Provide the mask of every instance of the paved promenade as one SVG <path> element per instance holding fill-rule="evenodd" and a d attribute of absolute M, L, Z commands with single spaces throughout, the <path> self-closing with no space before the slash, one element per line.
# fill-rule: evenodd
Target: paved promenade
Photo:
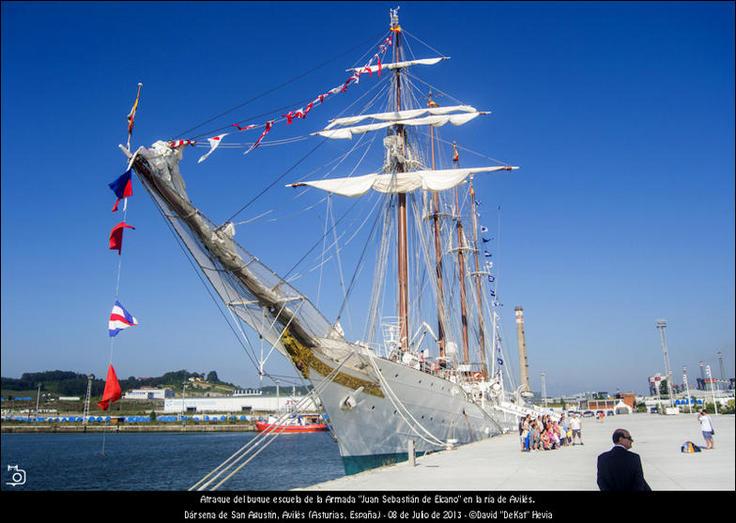
<path fill-rule="evenodd" d="M 645 478 L 653 490 L 734 490 L 736 486 L 735 475 L 736 442 L 734 415 L 712 416 L 715 432 L 715 449 L 693 454 L 680 453 L 680 445 L 687 440 L 705 446 L 695 414 L 681 414 L 677 416 L 665 416 L 646 414 L 612 416 L 600 424 L 592 418 L 584 418 L 582 430 L 584 444 L 552 451 L 520 452 L 519 435 L 511 434 L 418 458 L 416 468 L 403 463 L 315 485 L 305 490 L 588 490 L 596 490 L 596 457 L 612 446 L 611 435 L 616 428 L 627 428 L 635 441 L 632 450 L 641 456 Z"/>

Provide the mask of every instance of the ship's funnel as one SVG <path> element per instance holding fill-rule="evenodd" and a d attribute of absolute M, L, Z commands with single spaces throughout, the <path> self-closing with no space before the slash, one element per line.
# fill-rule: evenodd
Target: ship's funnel
<path fill-rule="evenodd" d="M 521 392 L 531 392 L 528 376 L 528 364 L 525 339 L 524 323 L 523 308 L 520 306 L 515 306 L 515 316 L 517 328 L 518 349 L 519 355 L 520 380 Z"/>

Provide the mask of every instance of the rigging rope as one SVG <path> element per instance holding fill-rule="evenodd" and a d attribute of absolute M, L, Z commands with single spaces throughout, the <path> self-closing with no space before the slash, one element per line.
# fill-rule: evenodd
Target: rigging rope
<path fill-rule="evenodd" d="M 370 243 L 376 228 L 380 214 L 377 214 L 370 232 L 368 239 L 367 239 L 356 266 L 356 269 L 352 276 L 350 284 L 347 290 L 343 301 L 338 312 L 336 321 L 339 321 L 342 314 L 343 310 L 347 305 L 348 298 L 353 289 L 357 277 L 360 272 L 366 254 L 367 248 Z"/>
<path fill-rule="evenodd" d="M 225 320 L 226 323 L 230 328 L 246 354 L 251 360 L 254 366 L 258 368 L 254 358 L 250 354 L 233 327 L 227 317 L 223 312 L 220 306 L 220 301 L 213 296 L 210 286 L 205 281 L 201 271 L 205 269 L 196 261 L 196 266 L 189 252 L 184 246 L 184 240 L 171 222 L 171 218 L 160 207 L 158 201 L 149 187 L 141 178 L 142 184 L 149 193 L 151 197 L 156 204 L 157 209 L 163 218 L 175 239 L 179 247 L 182 251 L 192 267 L 195 273 L 207 291 L 210 297 Z M 253 351 L 252 344 L 251 346 L 250 341 L 246 336 L 246 341 Z M 196 270 L 198 266 L 200 270 Z"/>
<path fill-rule="evenodd" d="M 405 30 L 402 30 L 403 33 L 408 36 L 416 40 L 420 43 L 424 45 L 439 55 L 444 57 L 445 55 L 432 47 L 428 44 L 420 39 L 416 36 L 409 32 Z M 404 41 L 406 42 L 408 46 L 408 42 Z"/>
<path fill-rule="evenodd" d="M 292 171 L 312 154 L 329 139 L 323 138 L 318 144 L 284 172 L 277 178 L 262 190 L 229 218 L 225 221 L 230 221 L 241 212 L 247 208 L 260 198 L 264 194 L 273 187 L 288 174 Z M 376 86 L 380 85 L 379 82 Z"/>
<path fill-rule="evenodd" d="M 291 414 L 287 412 L 277 419 L 271 428 L 260 433 L 254 438 L 234 453 L 222 463 L 189 488 L 188 490 L 202 490 L 218 479 L 241 460 L 245 458 L 245 454 L 249 449 L 257 447 L 267 435 L 272 435 L 276 436 L 281 433 L 285 429 L 281 425 L 288 417 Z M 337 375 L 343 366 L 355 353 L 354 349 L 345 358 L 342 362 L 338 365 L 321 381 L 314 388 L 310 394 L 306 396 L 295 405 L 295 410 L 297 410 L 307 403 L 307 400 L 312 396 L 318 395 Z M 276 438 L 274 437 L 261 449 L 211 489 L 215 490 L 251 461 Z M 281 432 L 274 432 L 280 428 Z"/>
<path fill-rule="evenodd" d="M 239 214 L 257 200 L 305 160 L 327 141 L 327 138 L 323 138 L 318 144 L 303 156 L 295 163 L 285 171 L 283 173 L 251 199 L 242 207 L 226 220 L 226 222 L 232 221 L 233 218 Z"/>
<path fill-rule="evenodd" d="M 397 412 L 413 432 L 420 438 L 431 445 L 442 447 L 446 447 L 448 445 L 430 432 L 415 418 L 404 404 L 400 401 L 398 397 L 391 388 L 379 368 L 375 360 L 376 356 L 372 351 L 368 351 L 369 356 L 369 360 L 386 393 L 386 397 L 388 397 Z M 422 430 L 428 437 L 423 436 L 416 427 Z M 408 421 L 407 416 L 414 422 L 414 426 Z"/>
<path fill-rule="evenodd" d="M 210 118 L 199 124 L 180 133 L 175 136 L 183 136 L 200 127 L 247 105 L 298 80 L 323 67 L 362 46 L 369 41 L 371 41 L 376 37 L 372 36 L 364 40 L 347 50 L 290 79 L 275 87 L 269 89 L 221 113 Z M 382 32 L 382 36 L 380 41 L 386 36 L 386 32 Z M 201 134 L 197 136 L 203 136 Z"/>

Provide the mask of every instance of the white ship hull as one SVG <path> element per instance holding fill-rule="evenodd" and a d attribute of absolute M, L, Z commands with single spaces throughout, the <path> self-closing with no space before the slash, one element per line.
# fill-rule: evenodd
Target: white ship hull
<path fill-rule="evenodd" d="M 321 385 L 325 377 L 311 368 L 307 378 L 319 392 L 319 400 L 329 419 L 329 424 L 336 438 L 347 474 L 353 474 L 368 469 L 406 460 L 408 456 L 409 441 L 413 440 L 417 455 L 443 450 L 450 446 L 470 443 L 505 433 L 515 426 L 515 417 L 472 400 L 460 386 L 438 376 L 375 356 L 373 360 L 384 380 L 378 378 L 372 365 L 368 365 L 361 371 L 356 371 L 355 365 L 345 370 L 345 374 L 373 383 L 380 394 L 363 391 L 357 392 L 351 387 L 334 381 Z M 359 360 L 363 365 L 371 358 L 364 351 Z"/>

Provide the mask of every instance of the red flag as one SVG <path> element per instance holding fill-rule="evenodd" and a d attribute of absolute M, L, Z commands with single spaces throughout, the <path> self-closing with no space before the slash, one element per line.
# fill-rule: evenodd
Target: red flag
<path fill-rule="evenodd" d="M 243 127 L 242 127 L 236 123 L 235 123 L 231 125 L 235 127 L 240 131 L 244 131 L 252 129 L 257 127 L 257 125 L 253 124 L 247 125 Z"/>
<path fill-rule="evenodd" d="M 114 402 L 120 399 L 122 394 L 121 388 L 113 367 L 110 363 L 108 370 L 105 386 L 102 398 L 97 404 L 102 410 L 107 410 L 112 402 Z"/>
<path fill-rule="evenodd" d="M 270 131 L 273 126 L 274 122 L 273 120 L 266 122 L 264 129 L 259 137 L 256 141 L 244 154 L 247 154 L 256 148 L 260 144 L 263 139 Z"/>
<path fill-rule="evenodd" d="M 136 229 L 134 227 L 122 221 L 121 220 L 111 231 L 109 241 L 109 250 L 118 250 L 119 256 L 121 253 L 123 237 L 123 231 L 125 228 Z"/>

